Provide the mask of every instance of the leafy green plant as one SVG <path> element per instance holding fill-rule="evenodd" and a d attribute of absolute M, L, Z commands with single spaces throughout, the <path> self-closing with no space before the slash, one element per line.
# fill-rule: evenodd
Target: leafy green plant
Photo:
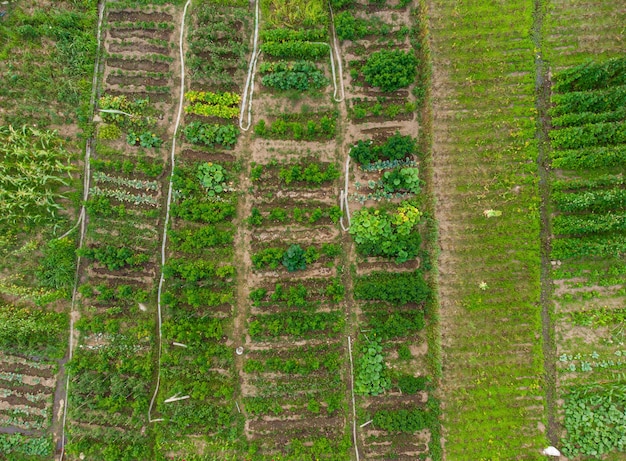
<path fill-rule="evenodd" d="M 229 148 L 233 147 L 237 140 L 239 133 L 238 128 L 232 124 L 225 125 L 211 124 L 207 124 L 196 121 L 188 124 L 183 131 L 184 135 L 188 142 L 195 144 L 205 145 L 211 147 L 217 144 Z"/>
<path fill-rule="evenodd" d="M 408 202 L 404 202 L 390 214 L 374 208 L 363 208 L 353 214 L 351 226 L 349 231 L 357 245 L 357 249 L 361 254 L 383 256 L 391 258 L 395 256 L 396 262 L 401 263 L 417 256 L 421 240 L 419 233 L 414 231 L 421 217 L 421 212 L 413 205 Z"/>
<path fill-rule="evenodd" d="M 420 192 L 420 187 L 421 181 L 419 177 L 419 170 L 415 167 L 404 168 L 396 169 L 383 173 L 382 180 L 383 187 L 386 192 L 393 192 L 401 190 L 416 194 Z"/>
<path fill-rule="evenodd" d="M 149 261 L 150 257 L 146 254 L 133 252 L 130 248 L 124 247 L 118 247 L 111 245 L 105 245 L 89 248 L 85 247 L 78 250 L 78 254 L 83 257 L 89 259 L 93 259 L 106 266 L 108 270 L 112 271 L 119 270 L 126 267 L 139 267 Z"/>
<path fill-rule="evenodd" d="M 563 441 L 563 453 L 569 457 L 585 456 L 600 457 L 612 451 L 624 452 L 626 447 L 622 428 L 626 422 L 626 388 L 622 385 L 618 385 L 598 387 L 593 386 L 573 388 L 566 396 L 564 408 L 565 412 L 564 424 L 567 434 Z"/>
<path fill-rule="evenodd" d="M 366 82 L 373 86 L 377 87 L 386 92 L 392 92 L 404 87 L 411 85 L 414 81 L 417 74 L 417 67 L 419 62 L 415 55 L 411 51 L 405 52 L 398 50 L 383 50 L 372 53 L 361 70 Z"/>
<path fill-rule="evenodd" d="M 115 140 L 120 138 L 122 134 L 121 129 L 117 125 L 113 124 L 102 124 L 98 130 L 98 139 L 107 140 Z"/>
<path fill-rule="evenodd" d="M 408 410 L 403 409 L 397 410 L 379 410 L 374 414 L 373 423 L 375 427 L 391 432 L 409 433 L 413 433 L 430 427 L 432 418 L 425 410 L 417 408 Z"/>
<path fill-rule="evenodd" d="M 416 377 L 412 375 L 403 374 L 398 377 L 397 382 L 398 386 L 403 394 L 407 394 L 411 395 L 421 391 L 426 390 L 429 383 L 429 379 L 424 376 L 420 376 Z"/>
<path fill-rule="evenodd" d="M 373 162 L 379 161 L 382 159 L 387 159 L 391 161 L 398 161 L 403 160 L 415 154 L 417 150 L 416 140 L 409 136 L 404 136 L 397 132 L 382 144 L 374 144 L 372 140 L 366 141 L 360 140 L 351 148 L 350 153 L 351 158 L 358 163 L 366 166 Z"/>
<path fill-rule="evenodd" d="M 259 72 L 264 75 L 261 80 L 263 85 L 280 90 L 292 90 L 307 91 L 311 89 L 320 89 L 330 84 L 329 80 L 325 77 L 323 72 L 316 67 L 314 63 L 305 61 L 298 61 L 294 63 L 289 63 L 284 61 L 263 63 L 259 68 Z"/>
<path fill-rule="evenodd" d="M 398 273 L 376 272 L 368 275 L 357 277 L 354 289 L 354 295 L 356 299 L 373 300 L 385 301 L 393 304 L 400 305 L 411 303 L 420 303 L 428 299 L 430 295 L 430 290 L 419 271 L 407 273 Z"/>
<path fill-rule="evenodd" d="M 306 257 L 305 252 L 300 246 L 301 245 L 293 244 L 292 243 L 284 254 L 282 262 L 289 272 L 293 272 L 299 270 L 305 270 L 307 265 L 307 261 Z"/>
<path fill-rule="evenodd" d="M 197 175 L 203 187 L 206 189 L 209 196 L 214 196 L 225 191 L 223 183 L 226 181 L 225 170 L 221 165 L 210 162 L 200 163 L 198 167 L 198 171 Z"/>
<path fill-rule="evenodd" d="M 386 369 L 382 352 L 382 346 L 379 339 L 373 339 L 368 342 L 363 344 L 356 362 L 355 393 L 363 395 L 378 395 L 383 393 L 391 387 L 391 382 Z"/>
<path fill-rule="evenodd" d="M 190 91 L 185 94 L 185 99 L 192 104 L 185 107 L 185 113 L 206 116 L 213 116 L 226 119 L 238 117 L 239 113 L 239 104 L 241 100 L 241 96 L 237 94 L 229 92 L 223 92 L 219 93 L 196 91 Z"/>
<path fill-rule="evenodd" d="M 69 294 L 69 288 L 73 286 L 76 269 L 76 261 L 75 244 L 73 240 L 67 237 L 62 239 L 51 240 L 43 251 L 43 255 L 36 273 L 37 278 L 40 284 L 45 287 L 64 290 Z"/>

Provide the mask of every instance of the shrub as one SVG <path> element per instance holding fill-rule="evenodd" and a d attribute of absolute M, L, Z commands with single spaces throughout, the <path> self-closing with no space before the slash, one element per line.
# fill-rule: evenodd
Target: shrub
<path fill-rule="evenodd" d="M 305 270 L 307 263 L 306 252 L 300 246 L 296 244 L 292 244 L 287 250 L 284 254 L 282 262 L 289 272 L 293 272 L 297 270 Z"/>
<path fill-rule="evenodd" d="M 429 381 L 427 377 L 422 376 L 418 377 L 415 377 L 411 375 L 400 375 L 398 378 L 398 386 L 403 394 L 416 394 L 417 392 L 425 390 Z"/>
<path fill-rule="evenodd" d="M 410 273 L 398 273 L 376 272 L 365 276 L 357 277 L 354 289 L 354 294 L 356 299 L 385 301 L 394 304 L 401 305 L 409 303 L 420 303 L 428 299 L 431 290 L 423 279 L 422 275 L 418 270 Z"/>
<path fill-rule="evenodd" d="M 407 87 L 413 83 L 417 74 L 417 65 L 420 63 L 412 52 L 403 52 L 399 50 L 382 50 L 372 54 L 363 67 L 362 71 L 366 82 L 373 86 L 377 87 L 386 92 L 393 92 L 400 88 Z"/>

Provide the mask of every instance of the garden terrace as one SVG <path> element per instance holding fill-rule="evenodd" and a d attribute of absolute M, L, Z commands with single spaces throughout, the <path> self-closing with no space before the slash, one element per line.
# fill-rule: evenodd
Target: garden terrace
<path fill-rule="evenodd" d="M 624 141 L 620 133 L 625 117 L 622 112 L 623 88 L 626 75 L 622 50 L 615 44 L 624 34 L 622 26 L 626 13 L 622 7 L 608 11 L 604 2 L 576 2 L 567 6 L 562 2 L 556 2 L 546 20 L 545 56 L 552 70 L 549 112 L 551 128 L 550 145 L 552 204 L 551 229 L 553 234 L 551 251 L 553 288 L 550 295 L 553 303 L 555 350 L 552 359 L 555 364 L 556 397 L 559 403 L 556 413 L 564 455 L 583 459 L 618 459 L 623 456 L 623 449 L 618 441 L 622 434 L 612 429 L 622 411 L 625 399 L 621 383 L 623 370 L 621 321 L 625 296 L 623 278 L 624 229 L 622 224 L 623 162 Z M 584 423 L 580 421 L 603 421 L 603 425 Z"/>

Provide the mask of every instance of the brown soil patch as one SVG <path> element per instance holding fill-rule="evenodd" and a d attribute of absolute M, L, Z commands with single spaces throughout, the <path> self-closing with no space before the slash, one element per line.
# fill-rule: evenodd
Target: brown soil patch
<path fill-rule="evenodd" d="M 170 63 L 160 62 L 154 62 L 146 60 L 127 60 L 116 58 L 111 58 L 113 59 L 108 59 L 106 63 L 108 67 L 117 68 L 125 70 L 139 70 L 155 72 L 165 72 L 169 71 L 170 67 Z"/>
<path fill-rule="evenodd" d="M 168 55 L 169 53 L 169 49 L 155 45 L 144 43 L 135 42 L 127 43 L 119 43 L 115 42 L 108 45 L 108 51 L 112 53 L 136 52 L 149 53 L 155 53 L 159 54 Z"/>
<path fill-rule="evenodd" d="M 117 38 L 126 39 L 130 38 L 153 39 L 170 40 L 173 31 L 168 30 L 146 29 L 139 29 L 124 27 L 115 28 L 115 27 L 108 30 L 108 35 L 112 38 Z"/>
<path fill-rule="evenodd" d="M 132 85 L 155 86 L 164 86 L 168 84 L 169 80 L 165 78 L 153 78 L 141 76 L 140 75 L 132 76 L 109 75 L 106 80 L 106 83 L 110 85 Z"/>
<path fill-rule="evenodd" d="M 158 12 L 148 13 L 136 11 L 111 11 L 108 15 L 108 22 L 115 22 L 169 22 L 173 20 L 172 15 L 165 13 Z"/>

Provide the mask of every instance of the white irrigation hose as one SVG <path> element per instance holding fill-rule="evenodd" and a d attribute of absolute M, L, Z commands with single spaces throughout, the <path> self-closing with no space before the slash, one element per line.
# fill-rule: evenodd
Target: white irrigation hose
<path fill-rule="evenodd" d="M 154 393 L 152 397 L 148 411 L 148 422 L 162 421 L 162 419 L 152 419 L 151 415 L 154 404 L 160 388 L 160 376 L 162 349 L 162 313 L 161 302 L 163 286 L 165 279 L 163 269 L 166 262 L 166 247 L 168 228 L 170 216 L 170 207 L 172 199 L 174 169 L 175 167 L 175 160 L 176 140 L 183 110 L 185 82 L 185 64 L 183 47 L 186 15 L 188 8 L 191 4 L 191 0 L 187 0 L 183 12 L 181 22 L 181 28 L 179 42 L 179 49 L 181 64 L 180 93 L 178 111 L 174 129 L 170 159 L 171 163 L 171 170 L 168 187 L 168 192 L 166 206 L 166 215 L 164 223 L 161 251 L 161 273 L 158 286 L 157 305 L 158 329 L 158 344 L 157 381 Z"/>
<path fill-rule="evenodd" d="M 92 152 L 92 147 L 91 138 L 86 141 L 85 154 L 84 180 L 83 185 L 83 201 L 77 223 L 73 228 L 61 237 L 62 238 L 72 232 L 79 223 L 81 225 L 78 248 L 83 246 L 86 229 L 86 217 L 85 203 L 88 199 L 90 183 L 90 160 Z M 90 100 L 90 108 L 94 109 L 97 89 L 97 83 L 99 72 L 99 62 L 101 51 L 101 32 L 106 0 L 100 0 L 99 5 L 97 31 L 97 40 L 96 61 L 94 67 L 94 73 L 92 81 L 92 90 Z M 77 255 L 75 276 L 70 309 L 70 320 L 68 354 L 68 362 L 73 358 L 75 326 L 74 325 L 74 315 L 76 307 L 76 298 L 80 276 L 79 271 L 81 261 L 81 257 Z M 61 451 L 59 460 L 62 461 L 64 456 L 65 442 L 65 430 L 66 426 L 70 381 L 68 373 L 66 371 L 66 379 L 63 412 L 61 428 Z"/>
<path fill-rule="evenodd" d="M 135 115 L 119 110 L 113 109 L 98 109 L 99 112 L 109 113 L 113 114 L 117 114 L 126 115 L 130 117 L 134 117 Z"/>
<path fill-rule="evenodd" d="M 329 7 L 331 23 L 332 41 L 335 51 L 339 73 L 339 79 L 341 90 L 341 97 L 337 100 L 337 86 L 335 83 L 335 71 L 334 67 L 332 53 L 331 49 L 331 67 L 333 72 L 334 92 L 333 98 L 337 102 L 341 102 L 345 99 L 345 95 L 343 81 L 343 72 L 342 68 L 341 55 L 339 51 L 339 47 L 336 36 L 334 24 L 334 16 L 331 4 L 329 0 Z"/>
<path fill-rule="evenodd" d="M 352 356 L 351 339 L 349 335 L 347 339 L 350 362 L 351 391 L 352 405 L 353 427 L 353 439 L 356 457 L 356 460 L 359 461 L 359 455 L 357 439 L 356 426 L 356 407 L 354 393 L 354 379 L 353 360 Z"/>
<path fill-rule="evenodd" d="M 348 231 L 351 225 L 351 220 L 348 201 L 349 174 L 350 157 L 348 154 L 346 161 L 345 168 L 345 179 L 344 190 L 341 191 L 340 196 L 340 208 L 342 212 L 345 211 L 348 223 L 348 227 L 346 228 L 343 222 L 343 214 L 340 220 L 340 224 L 343 230 L 344 231 Z"/>
<path fill-rule="evenodd" d="M 258 47 L 259 13 L 259 1 L 257 0 L 255 11 L 255 28 L 253 46 L 246 82 L 242 99 L 239 121 L 239 126 L 242 131 L 248 131 L 251 125 L 252 99 L 253 101 L 255 70 L 261 51 L 257 51 Z M 342 102 L 345 98 L 345 94 L 343 82 L 343 71 L 340 54 L 334 27 L 334 18 L 332 10 L 329 2 L 333 46 L 325 42 L 310 42 L 312 43 L 325 45 L 329 46 L 329 53 L 333 83 L 334 90 L 333 95 L 334 102 Z M 337 74 L 334 60 L 337 59 L 339 77 L 337 81 Z M 247 123 L 244 128 L 243 121 L 247 110 Z M 338 95 L 340 89 L 341 96 L 339 98 Z M 339 86 L 336 82 L 339 81 Z"/>
<path fill-rule="evenodd" d="M 255 68 L 260 52 L 257 51 L 258 45 L 259 19 L 259 5 L 260 1 L 256 0 L 255 5 L 255 26 L 253 42 L 253 50 L 251 55 L 247 77 L 243 95 L 240 113 L 239 122 L 240 129 L 243 131 L 248 131 L 251 125 L 251 120 L 252 98 L 254 87 L 254 80 Z M 243 125 L 244 113 L 247 108 L 247 124 L 245 128 Z M 248 105 L 245 104 L 249 97 Z"/>

